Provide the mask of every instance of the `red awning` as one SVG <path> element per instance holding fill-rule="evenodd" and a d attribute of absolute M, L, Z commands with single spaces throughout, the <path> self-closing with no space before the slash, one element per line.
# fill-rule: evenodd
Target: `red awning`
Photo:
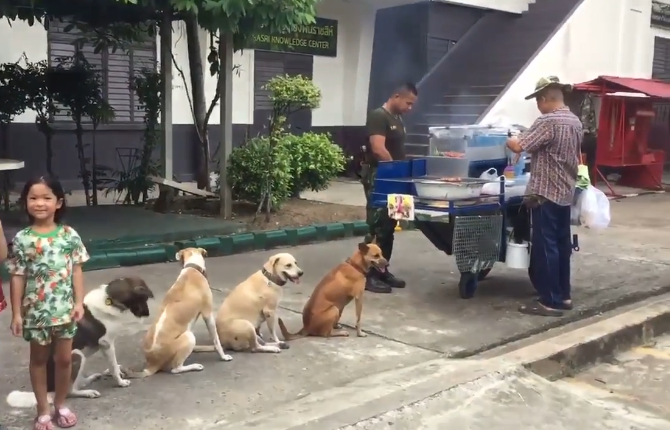
<path fill-rule="evenodd" d="M 670 84 L 665 82 L 651 79 L 631 78 L 608 76 L 601 76 L 593 80 L 574 85 L 574 90 L 578 91 L 599 92 L 603 91 L 610 92 L 620 92 L 639 93 L 644 94 L 650 97 L 659 98 L 670 99 Z"/>

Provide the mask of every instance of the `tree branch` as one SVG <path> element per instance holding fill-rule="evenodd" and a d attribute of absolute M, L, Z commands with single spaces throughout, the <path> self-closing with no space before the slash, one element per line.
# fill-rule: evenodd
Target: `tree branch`
<path fill-rule="evenodd" d="M 188 86 L 186 77 L 183 71 L 178 64 L 175 57 L 171 51 L 171 55 L 172 61 L 174 66 L 181 78 L 184 85 L 187 98 L 192 115 L 197 135 L 201 143 L 204 141 L 203 137 L 200 132 L 197 125 L 197 119 L 195 115 L 195 111 L 193 103 Z"/>

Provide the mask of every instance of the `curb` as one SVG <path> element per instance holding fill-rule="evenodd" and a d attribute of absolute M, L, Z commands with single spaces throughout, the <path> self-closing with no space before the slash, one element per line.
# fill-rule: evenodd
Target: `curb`
<path fill-rule="evenodd" d="M 181 240 L 173 242 L 135 246 L 128 242 L 121 244 L 117 247 L 93 248 L 90 252 L 90 260 L 84 264 L 84 270 L 88 271 L 176 261 L 175 256 L 179 250 L 190 247 L 198 247 L 207 250 L 208 257 L 216 257 L 233 255 L 242 253 L 311 244 L 364 236 L 368 233 L 368 227 L 365 221 L 321 224 L 310 226 L 267 231 L 247 232 L 228 235 L 219 235 L 188 240 Z M 405 223 L 402 230 L 413 230 L 414 226 L 410 223 Z"/>
<path fill-rule="evenodd" d="M 648 345 L 654 338 L 670 332 L 670 305 L 667 301 L 648 307 L 646 315 L 639 312 L 641 318 L 635 319 L 634 315 L 635 311 L 623 314 L 622 318 L 615 317 L 610 320 L 602 322 L 607 326 L 612 326 L 609 332 L 605 326 L 603 332 L 542 358 L 524 365 L 525 368 L 551 381 L 573 376 L 586 368 L 614 357 L 616 354 L 627 351 L 635 347 Z M 611 323 L 617 318 L 621 321 L 615 326 Z M 590 328 L 585 326 L 584 331 Z"/>
<path fill-rule="evenodd" d="M 278 430 L 333 430 L 359 426 L 364 429 L 363 423 L 378 419 L 388 412 L 407 407 L 455 387 L 491 375 L 511 374 L 525 368 L 541 376 L 561 376 L 555 369 L 576 369 L 606 358 L 613 354 L 647 342 L 653 337 L 670 332 L 670 299 L 665 299 L 611 316 L 594 317 L 595 322 L 513 351 L 489 358 L 458 359 L 438 358 L 414 365 L 369 375 L 334 388 L 315 392 L 284 404 L 278 405 L 251 417 L 234 422 L 221 421 L 207 426 L 203 430 L 252 430 L 263 428 Z M 542 371 L 543 366 L 551 372 Z"/>

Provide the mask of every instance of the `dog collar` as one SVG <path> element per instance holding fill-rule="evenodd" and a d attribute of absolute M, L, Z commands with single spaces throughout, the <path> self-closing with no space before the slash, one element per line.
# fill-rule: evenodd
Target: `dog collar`
<path fill-rule="evenodd" d="M 202 274 L 206 279 L 207 277 L 207 275 L 205 270 L 199 266 L 195 264 L 191 263 L 188 263 L 182 267 L 185 269 L 188 268 L 192 268 L 196 270 Z"/>
<path fill-rule="evenodd" d="M 350 258 L 348 258 L 344 261 L 348 264 L 364 275 L 367 275 L 367 271 L 362 268 L 354 263 Z"/>
<path fill-rule="evenodd" d="M 105 303 L 107 306 L 111 306 L 116 308 L 120 310 L 120 311 L 124 311 L 128 309 L 125 305 L 122 304 L 115 301 L 108 297 L 105 301 Z"/>
<path fill-rule="evenodd" d="M 271 273 L 264 268 L 262 268 L 261 272 L 268 280 L 269 281 L 279 286 L 283 286 L 285 285 L 287 281 L 281 279 L 277 276 Z"/>

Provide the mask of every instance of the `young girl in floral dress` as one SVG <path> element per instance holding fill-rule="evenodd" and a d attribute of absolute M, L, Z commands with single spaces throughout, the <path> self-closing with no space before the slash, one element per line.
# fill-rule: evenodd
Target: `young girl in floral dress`
<path fill-rule="evenodd" d="M 83 305 L 84 291 L 82 265 L 89 257 L 80 237 L 71 227 L 61 224 L 65 208 L 65 197 L 61 184 L 51 177 L 41 177 L 26 183 L 21 196 L 32 225 L 17 233 L 13 241 L 8 267 L 11 278 L 10 287 L 12 317 L 11 330 L 15 336 L 21 336 L 30 343 L 30 377 L 37 404 L 37 415 L 34 422 L 34 430 L 53 430 L 54 424 L 61 428 L 73 427 L 77 422 L 77 416 L 64 404 L 71 382 L 71 363 L 72 341 L 77 329 L 76 322 L 83 318 Z M 47 393 L 46 366 L 53 346 L 55 370 L 55 393 L 53 401 L 55 412 L 51 413 Z"/>

